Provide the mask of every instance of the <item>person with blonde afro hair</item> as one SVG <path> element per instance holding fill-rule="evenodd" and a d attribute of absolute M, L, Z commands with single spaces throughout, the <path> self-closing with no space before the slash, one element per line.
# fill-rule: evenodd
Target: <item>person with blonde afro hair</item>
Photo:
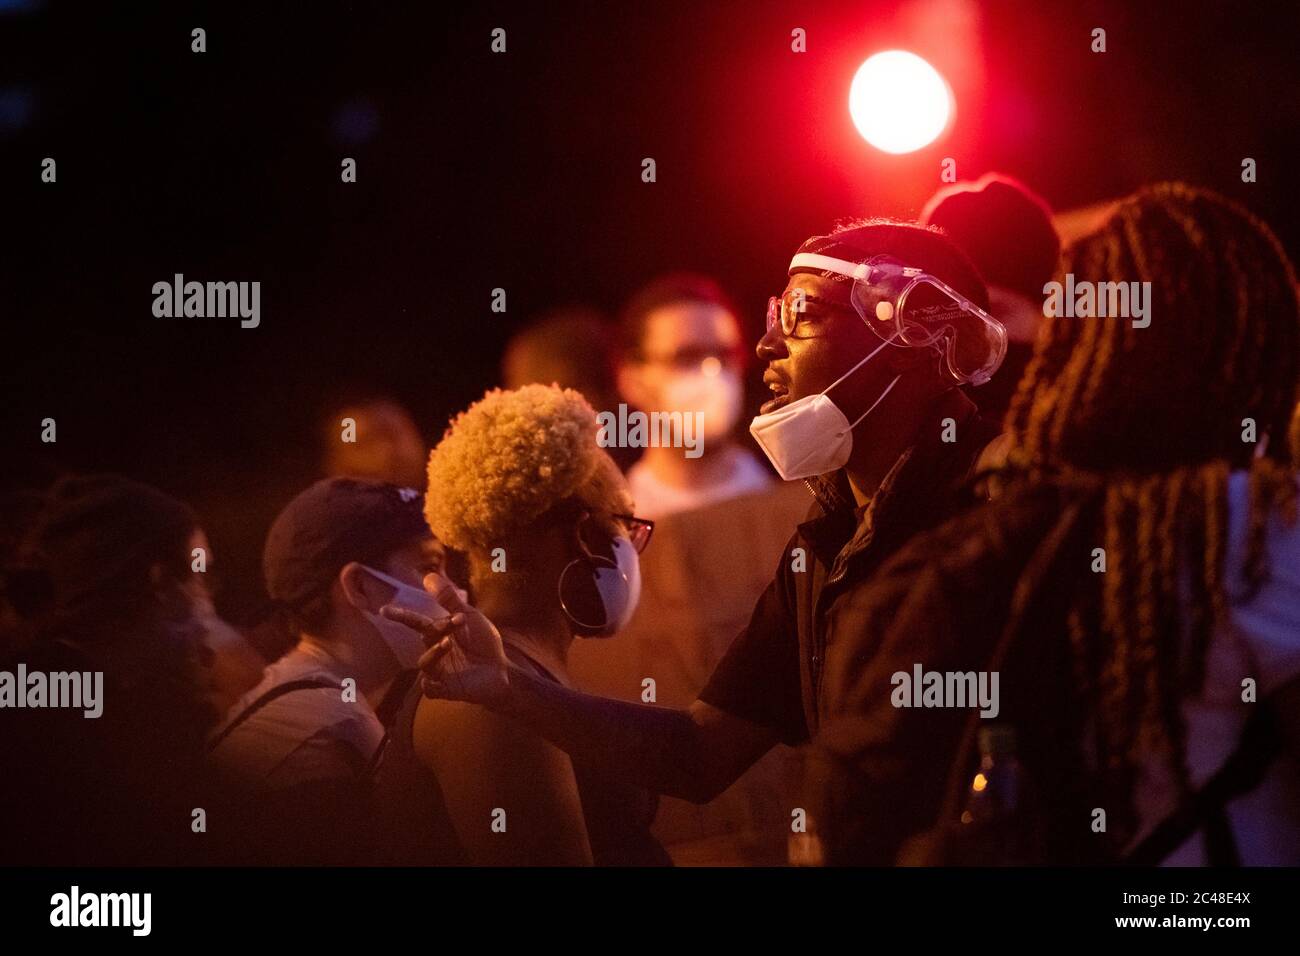
<path fill-rule="evenodd" d="M 466 553 L 476 605 L 495 625 L 488 625 L 506 661 L 540 681 L 568 688 L 567 652 L 574 637 L 611 637 L 630 617 L 639 593 L 637 554 L 648 540 L 653 523 L 634 518 L 628 486 L 609 455 L 598 445 L 596 412 L 577 390 L 533 384 L 514 390 L 495 389 L 455 418 L 429 457 L 425 512 L 429 526 L 445 544 Z M 399 716 L 376 781 L 393 846 L 401 849 L 382 862 L 433 865 L 663 865 L 670 859 L 648 831 L 658 803 L 647 791 L 611 782 L 570 758 L 525 723 L 470 702 L 425 698 L 416 686 Z M 438 598 L 453 608 L 470 609 L 444 589 Z M 447 581 L 436 578 L 429 586 L 437 591 Z"/>
<path fill-rule="evenodd" d="M 428 459 L 428 481 L 433 493 L 426 498 L 426 517 L 435 534 L 448 545 L 473 555 L 488 553 L 536 530 L 534 524 L 558 509 L 580 503 L 596 508 L 597 514 L 630 513 L 632 501 L 626 485 L 609 455 L 597 445 L 596 413 L 578 391 L 534 384 L 510 391 L 494 389 L 455 419 Z M 616 534 L 616 528 L 606 520 L 604 530 Z"/>

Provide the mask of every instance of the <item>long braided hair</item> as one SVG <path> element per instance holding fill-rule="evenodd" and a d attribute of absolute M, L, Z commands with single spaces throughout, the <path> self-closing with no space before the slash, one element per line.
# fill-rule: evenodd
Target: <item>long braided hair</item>
<path fill-rule="evenodd" d="M 1260 219 L 1220 196 L 1177 182 L 1148 187 L 1121 203 L 1103 226 L 1065 252 L 1062 270 L 1078 280 L 1151 283 L 1147 328 L 1125 318 L 1047 318 L 1006 420 L 1014 445 L 1008 459 L 1031 478 L 1082 482 L 1096 489 L 1092 540 L 1105 551 L 1105 573 L 1085 567 L 1068 583 L 1068 628 L 1074 651 L 1077 688 L 1094 719 L 1100 768 L 1128 814 L 1140 754 L 1155 754 L 1166 762 L 1183 794 L 1189 788 L 1180 700 L 1202 688 L 1209 640 L 1225 609 L 1224 560 L 1227 531 L 1227 482 L 1230 471 L 1249 469 L 1250 503 L 1246 582 L 1255 586 L 1266 577 L 1264 529 L 1274 510 L 1294 521 L 1298 432 L 1289 434 L 1300 378 L 1300 320 L 1295 271 L 1274 234 Z"/>

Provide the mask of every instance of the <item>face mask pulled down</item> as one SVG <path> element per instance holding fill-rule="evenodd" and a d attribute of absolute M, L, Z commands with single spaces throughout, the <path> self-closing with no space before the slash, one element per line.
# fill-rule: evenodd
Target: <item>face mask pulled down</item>
<path fill-rule="evenodd" d="M 819 394 L 804 397 L 766 414 L 755 417 L 750 426 L 751 433 L 783 480 L 797 480 L 837 470 L 847 464 L 852 448 L 852 430 L 883 401 L 902 376 L 896 376 L 876 399 L 853 424 L 828 396 L 829 391 L 860 369 L 891 343 L 896 336 L 892 336 Z"/>

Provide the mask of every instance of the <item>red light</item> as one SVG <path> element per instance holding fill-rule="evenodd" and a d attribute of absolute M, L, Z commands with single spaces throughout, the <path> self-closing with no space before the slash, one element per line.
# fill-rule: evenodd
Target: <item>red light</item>
<path fill-rule="evenodd" d="M 871 55 L 859 68 L 850 86 L 849 109 L 855 126 L 867 142 L 885 152 L 899 154 L 915 151 L 934 141 L 947 127 L 953 111 L 952 93 L 944 78 L 924 59 L 908 51 L 892 50 Z"/>

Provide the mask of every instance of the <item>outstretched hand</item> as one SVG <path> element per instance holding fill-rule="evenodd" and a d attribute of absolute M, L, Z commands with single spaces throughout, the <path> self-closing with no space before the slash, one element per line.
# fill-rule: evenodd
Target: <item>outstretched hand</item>
<path fill-rule="evenodd" d="M 509 667 L 500 633 L 481 612 L 464 601 L 454 584 L 447 577 L 435 572 L 424 577 L 424 586 L 449 613 L 448 617 L 434 619 L 410 610 L 387 604 L 379 612 L 385 617 L 407 626 L 422 634 L 429 648 L 419 660 L 423 692 L 429 697 L 460 700 L 489 705 L 499 700 L 509 690 Z"/>

